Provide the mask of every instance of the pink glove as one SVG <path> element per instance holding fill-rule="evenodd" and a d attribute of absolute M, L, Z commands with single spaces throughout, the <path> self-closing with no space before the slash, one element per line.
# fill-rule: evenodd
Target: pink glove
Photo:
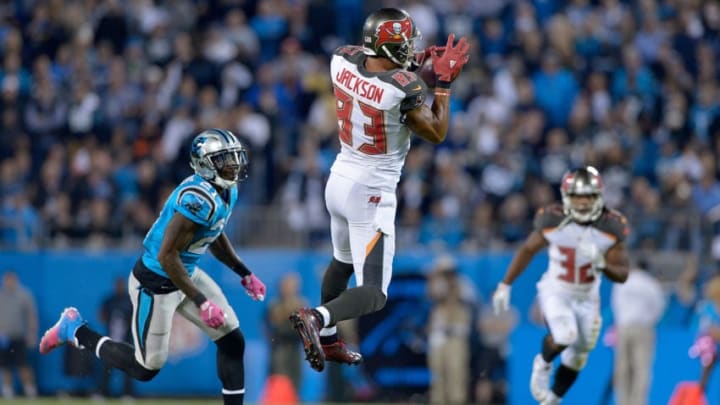
<path fill-rule="evenodd" d="M 214 329 L 221 327 L 225 322 L 225 315 L 222 309 L 216 304 L 210 300 L 207 300 L 199 307 L 202 320 L 205 324 Z"/>
<path fill-rule="evenodd" d="M 692 358 L 699 358 L 703 366 L 706 367 L 711 364 L 716 355 L 717 351 L 717 347 L 715 342 L 710 335 L 703 335 L 697 339 L 689 350 L 689 356 Z"/>
<path fill-rule="evenodd" d="M 265 297 L 266 291 L 266 287 L 254 274 L 250 274 L 250 275 L 243 277 L 241 282 L 247 291 L 248 295 L 255 300 L 259 301 L 263 301 Z"/>

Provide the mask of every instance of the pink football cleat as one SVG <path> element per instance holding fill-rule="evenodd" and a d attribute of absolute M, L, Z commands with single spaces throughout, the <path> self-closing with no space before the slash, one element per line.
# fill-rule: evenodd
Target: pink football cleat
<path fill-rule="evenodd" d="M 62 312 L 59 321 L 44 333 L 39 345 L 39 350 L 41 354 L 46 354 L 65 343 L 69 343 L 75 347 L 80 347 L 79 343 L 75 337 L 75 333 L 79 327 L 86 323 L 76 308 L 72 307 L 68 307 Z"/>

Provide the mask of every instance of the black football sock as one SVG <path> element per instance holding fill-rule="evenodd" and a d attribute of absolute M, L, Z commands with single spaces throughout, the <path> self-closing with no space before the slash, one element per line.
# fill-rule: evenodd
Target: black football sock
<path fill-rule="evenodd" d="M 95 352 L 97 344 L 103 336 L 91 329 L 86 325 L 81 325 L 74 334 L 80 344 L 90 351 Z"/>
<path fill-rule="evenodd" d="M 330 325 L 334 325 L 339 321 L 356 318 L 363 315 L 375 312 L 383 308 L 386 301 L 386 297 L 378 287 L 370 285 L 364 285 L 362 286 L 348 289 L 342 293 L 338 297 L 324 305 L 330 314 Z"/>
<path fill-rule="evenodd" d="M 145 368 L 135 360 L 134 347 L 127 343 L 114 341 L 99 334 L 85 325 L 83 325 L 77 330 L 75 335 L 79 343 L 87 349 L 92 351 L 101 360 L 107 365 L 121 370 L 139 381 L 149 381 L 159 373 L 159 370 L 150 370 Z M 100 342 L 100 348 L 97 347 Z"/>
<path fill-rule="evenodd" d="M 386 302 L 386 297 L 380 287 L 382 285 L 383 277 L 384 242 L 386 236 L 379 232 L 368 247 L 368 251 L 362 271 L 362 281 L 363 285 L 343 291 L 339 296 L 323 305 L 328 311 L 330 315 L 329 325 L 334 325 L 339 321 L 356 318 L 363 315 L 375 312 L 383 308 Z"/>
<path fill-rule="evenodd" d="M 351 263 L 343 263 L 334 258 L 333 258 L 323 276 L 321 291 L 321 302 L 324 304 L 338 297 L 342 292 L 346 290 L 350 278 L 353 274 L 354 268 Z"/>
<path fill-rule="evenodd" d="M 570 368 L 562 364 L 558 368 L 555 374 L 552 390 L 557 397 L 562 398 L 573 384 L 578 377 L 579 371 Z"/>
<path fill-rule="evenodd" d="M 245 389 L 244 378 L 244 360 L 245 340 L 243 335 L 238 328 L 234 330 L 216 341 L 217 349 L 217 367 L 218 375 L 222 383 L 223 401 L 223 405 L 243 405 Z"/>
<path fill-rule="evenodd" d="M 338 337 L 337 333 L 334 334 L 326 336 L 320 336 L 320 341 L 322 345 L 328 345 L 336 343 L 338 341 Z"/>

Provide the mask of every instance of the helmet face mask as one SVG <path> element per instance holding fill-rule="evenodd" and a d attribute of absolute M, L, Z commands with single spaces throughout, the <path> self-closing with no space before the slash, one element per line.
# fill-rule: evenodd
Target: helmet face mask
<path fill-rule="evenodd" d="M 575 221 L 583 223 L 595 221 L 601 216 L 604 205 L 602 194 L 603 183 L 598 171 L 593 166 L 589 166 L 568 172 L 563 176 L 561 184 L 561 191 L 564 213 L 569 216 Z"/>
<path fill-rule="evenodd" d="M 422 36 L 411 17 L 403 10 L 392 8 L 383 8 L 369 15 L 365 21 L 363 28 L 363 48 L 365 55 L 386 57 L 396 64 L 407 69 L 411 64 L 415 54 L 414 41 Z"/>
<path fill-rule="evenodd" d="M 247 153 L 244 147 L 230 131 L 219 129 L 211 129 L 202 132 L 194 138 L 191 149 L 191 160 L 190 165 L 196 174 L 223 189 L 229 188 L 248 177 L 248 162 Z"/>

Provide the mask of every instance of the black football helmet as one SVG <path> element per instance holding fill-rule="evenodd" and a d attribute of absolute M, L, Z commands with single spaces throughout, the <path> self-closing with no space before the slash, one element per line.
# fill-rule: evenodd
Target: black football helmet
<path fill-rule="evenodd" d="M 386 57 L 396 64 L 406 69 L 411 65 L 415 54 L 414 41 L 421 36 L 413 20 L 406 11 L 395 8 L 382 8 L 369 15 L 366 19 L 363 28 L 363 48 L 366 55 Z"/>
<path fill-rule="evenodd" d="M 603 184 L 600 174 L 592 165 L 587 167 L 571 170 L 564 175 L 561 182 L 561 191 L 564 213 L 569 216 L 574 220 L 584 223 L 594 221 L 598 219 L 602 213 L 604 205 L 602 196 Z M 573 204 L 571 196 L 591 196 L 590 204 L 579 206 Z"/>

